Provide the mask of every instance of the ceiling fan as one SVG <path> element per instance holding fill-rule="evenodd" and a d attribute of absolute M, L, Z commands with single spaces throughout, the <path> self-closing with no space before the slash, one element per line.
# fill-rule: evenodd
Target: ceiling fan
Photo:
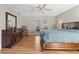
<path fill-rule="evenodd" d="M 46 8 L 47 4 L 41 4 L 36 7 L 36 8 L 43 13 L 46 11 L 52 11 L 52 9 Z"/>

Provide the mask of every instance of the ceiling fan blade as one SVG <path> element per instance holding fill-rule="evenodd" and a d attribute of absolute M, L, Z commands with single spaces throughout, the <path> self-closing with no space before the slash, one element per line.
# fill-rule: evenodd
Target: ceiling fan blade
<path fill-rule="evenodd" d="M 39 5 L 35 8 L 40 8 L 42 6 L 40 5 Z"/>
<path fill-rule="evenodd" d="M 46 7 L 47 4 L 45 4 L 44 3 L 43 8 Z"/>
<path fill-rule="evenodd" d="M 46 4 L 42 4 L 44 5 L 39 9 L 41 10 L 45 8 L 46 6 Z"/>

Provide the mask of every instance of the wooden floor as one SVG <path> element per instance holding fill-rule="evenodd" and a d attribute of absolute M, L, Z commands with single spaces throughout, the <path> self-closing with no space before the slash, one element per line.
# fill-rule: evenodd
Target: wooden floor
<path fill-rule="evenodd" d="M 23 40 L 21 40 L 11 48 L 10 49 L 6 48 L 8 49 L 2 49 L 0 52 L 2 54 L 79 54 L 79 51 L 60 51 L 50 50 L 46 50 L 42 52 L 41 51 L 41 50 L 36 49 L 35 45 L 36 47 L 35 41 L 36 43 L 36 36 L 25 36 L 21 39 Z"/>

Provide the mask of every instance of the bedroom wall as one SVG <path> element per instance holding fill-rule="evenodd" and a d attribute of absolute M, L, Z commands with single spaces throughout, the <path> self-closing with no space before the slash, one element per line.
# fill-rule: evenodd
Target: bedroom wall
<path fill-rule="evenodd" d="M 16 12 L 8 8 L 5 6 L 4 5 L 0 5 L 0 49 L 2 48 L 2 45 L 1 45 L 2 43 L 1 43 L 1 39 L 2 39 L 2 31 L 3 29 L 6 29 L 5 23 L 6 24 L 6 20 L 5 20 L 5 12 L 8 12 L 11 13 L 17 16 L 17 19 L 19 19 L 19 16 L 17 16 Z M 19 26 L 20 24 L 19 24 L 19 21 L 17 25 L 18 25 L 18 27 L 21 27 Z M 19 24 L 19 25 L 18 24 Z"/>
<path fill-rule="evenodd" d="M 28 30 L 33 31 L 35 31 L 36 28 L 35 27 L 36 21 L 39 20 L 41 28 L 43 27 L 43 22 L 46 21 L 47 21 L 47 25 L 49 29 L 52 29 L 55 21 L 55 17 L 49 16 L 45 17 L 39 16 L 23 16 L 21 17 L 22 21 L 22 24 L 23 22 L 22 26 L 27 26 Z"/>
<path fill-rule="evenodd" d="M 75 7 L 61 14 L 56 17 L 57 21 L 64 22 L 72 22 L 79 21 L 79 5 Z"/>
<path fill-rule="evenodd" d="M 48 17 L 43 17 L 37 16 L 39 17 L 31 16 L 22 16 L 18 15 L 18 13 L 16 11 L 12 10 L 11 9 L 6 7 L 7 6 L 1 5 L 0 6 L 0 50 L 2 47 L 1 43 L 2 45 L 1 40 L 2 42 L 1 38 L 2 40 L 2 30 L 5 30 L 6 28 L 5 24 L 6 24 L 5 16 L 5 12 L 8 12 L 17 16 L 17 27 L 20 28 L 22 27 L 20 26 L 27 26 L 28 28 L 28 29 L 32 31 L 32 30 L 35 31 L 35 22 L 36 20 L 40 20 L 41 27 L 44 25 L 42 25 L 44 20 L 47 20 L 48 23 L 47 24 L 50 29 L 54 28 L 54 26 L 53 26 L 55 21 L 55 17 L 50 16 Z"/>

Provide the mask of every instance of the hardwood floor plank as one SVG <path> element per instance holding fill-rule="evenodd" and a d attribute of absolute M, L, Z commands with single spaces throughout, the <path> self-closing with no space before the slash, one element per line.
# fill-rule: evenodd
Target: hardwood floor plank
<path fill-rule="evenodd" d="M 79 51 L 61 51 L 57 50 L 59 51 L 51 50 L 45 50 L 42 52 L 41 52 L 39 44 L 40 44 L 39 40 L 40 42 L 40 38 L 33 35 L 31 36 L 25 36 L 21 39 L 23 40 L 21 40 L 17 43 L 11 48 L 8 49 L 8 48 L 0 50 L 0 54 L 79 54 Z"/>

